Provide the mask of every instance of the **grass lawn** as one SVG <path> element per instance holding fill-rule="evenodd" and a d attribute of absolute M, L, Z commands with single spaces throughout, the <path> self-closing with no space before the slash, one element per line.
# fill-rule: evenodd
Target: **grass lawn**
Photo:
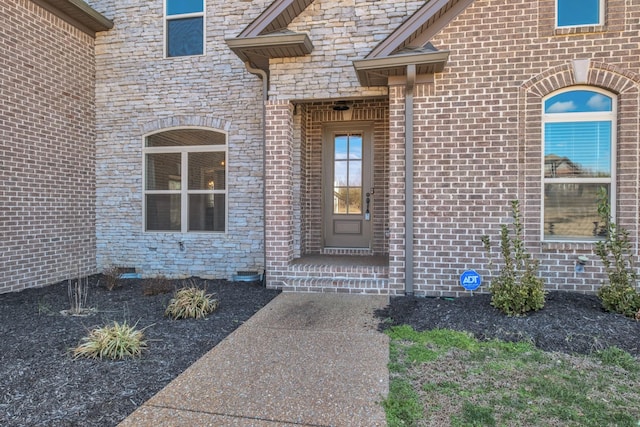
<path fill-rule="evenodd" d="M 640 426 L 640 362 L 630 354 L 613 347 L 588 357 L 544 352 L 525 342 L 509 343 L 498 341 L 480 342 L 467 333 L 439 329 L 418 333 L 408 326 L 397 326 L 387 331 L 391 339 L 390 356 L 390 392 L 384 403 L 389 427 L 412 426 Z"/>

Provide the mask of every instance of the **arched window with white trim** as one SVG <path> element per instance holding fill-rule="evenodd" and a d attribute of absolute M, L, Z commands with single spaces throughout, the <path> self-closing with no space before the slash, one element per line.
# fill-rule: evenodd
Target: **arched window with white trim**
<path fill-rule="evenodd" d="M 143 151 L 144 157 L 145 231 L 202 232 L 225 232 L 227 211 L 227 187 L 226 183 L 227 169 L 227 149 L 226 134 L 220 131 L 197 129 L 173 129 L 146 136 Z"/>
<path fill-rule="evenodd" d="M 601 238 L 602 226 L 597 210 L 597 193 L 600 188 L 606 188 L 613 212 L 615 193 L 616 123 L 616 97 L 612 94 L 593 87 L 581 86 L 555 92 L 543 100 L 543 209 L 542 240 L 567 240 L 571 241 L 594 240 Z"/>

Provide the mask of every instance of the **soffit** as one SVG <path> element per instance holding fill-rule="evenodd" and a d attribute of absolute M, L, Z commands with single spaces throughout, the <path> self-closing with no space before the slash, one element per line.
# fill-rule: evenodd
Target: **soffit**
<path fill-rule="evenodd" d="M 114 25 L 112 21 L 93 9 L 82 0 L 31 0 L 35 3 L 89 35 L 94 36 L 96 32 L 105 31 L 111 29 Z"/>
<path fill-rule="evenodd" d="M 227 39 L 226 41 L 229 46 L 243 62 L 249 62 L 267 72 L 270 58 L 294 57 L 307 55 L 314 49 L 310 39 L 307 34 L 286 31 L 262 36 Z"/>
<path fill-rule="evenodd" d="M 390 77 L 406 76 L 407 65 L 416 65 L 416 75 L 424 75 L 438 73 L 443 71 L 449 56 L 449 51 L 440 51 L 428 48 L 414 49 L 404 50 L 395 55 L 381 58 L 371 58 L 353 61 L 361 85 L 369 87 L 374 86 L 387 86 Z"/>
<path fill-rule="evenodd" d="M 312 52 L 313 46 L 307 34 L 288 31 L 287 26 L 314 0 L 276 0 L 259 16 L 235 38 L 225 39 L 226 43 L 243 62 L 247 62 L 258 68 L 268 72 L 269 68 L 269 59 L 278 58 L 303 56 Z"/>

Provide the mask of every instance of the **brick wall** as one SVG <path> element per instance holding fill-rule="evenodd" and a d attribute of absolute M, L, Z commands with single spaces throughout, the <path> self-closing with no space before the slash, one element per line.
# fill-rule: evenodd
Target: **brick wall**
<path fill-rule="evenodd" d="M 0 195 L 2 213 L 0 217 L 0 292 L 14 291 L 29 287 L 44 286 L 64 279 L 95 273 L 95 226 L 94 85 L 94 39 L 26 0 L 0 1 L 0 138 L 2 142 L 0 154 Z"/>
<path fill-rule="evenodd" d="M 617 221 L 630 231 L 636 254 L 638 250 L 639 183 L 638 72 L 640 68 L 640 8 L 623 0 L 608 0 L 605 26 L 582 29 L 554 29 L 554 0 L 524 1 L 476 1 L 431 41 L 439 49 L 451 51 L 445 71 L 434 76 L 433 83 L 417 84 L 415 100 L 415 179 L 414 204 L 415 292 L 420 295 L 462 295 L 458 277 L 466 269 L 475 268 L 489 281 L 490 275 L 480 236 L 490 234 L 497 255 L 499 225 L 510 221 L 510 201 L 518 198 L 521 202 L 527 249 L 539 260 L 548 288 L 594 292 L 604 277 L 591 243 L 542 243 L 540 238 L 541 216 L 541 126 L 540 115 L 542 98 L 553 91 L 578 83 L 573 69 L 574 60 L 588 60 L 589 75 L 585 83 L 616 93 L 618 102 Z M 360 88 L 350 62 L 364 56 L 424 2 L 316 2 L 290 25 L 291 30 L 309 33 L 315 50 L 306 57 L 272 60 L 272 96 L 277 99 L 303 101 L 388 95 L 389 111 L 389 199 L 389 292 L 401 292 L 404 286 L 404 93 L 403 85 L 386 88 Z M 311 210 L 308 215 L 308 248 L 314 247 L 316 240 L 312 225 L 321 223 Z M 575 262 L 578 255 L 590 256 L 584 273 L 574 272 Z M 307 132 L 309 145 L 314 137 L 311 125 Z M 312 156 L 307 170 L 313 175 Z"/>
<path fill-rule="evenodd" d="M 171 277 L 197 276 L 228 279 L 239 270 L 263 271 L 264 265 L 263 204 L 262 83 L 260 78 L 247 72 L 244 65 L 225 43 L 224 38 L 236 36 L 268 5 L 268 1 L 242 2 L 206 1 L 205 55 L 171 58 L 163 58 L 163 0 L 120 2 L 108 0 L 92 0 L 87 3 L 114 21 L 115 27 L 96 39 L 97 65 L 97 240 L 99 269 L 114 265 L 137 268 L 144 276 L 165 275 Z M 145 232 L 143 223 L 142 152 L 144 135 L 169 128 L 193 126 L 226 132 L 228 136 L 228 212 L 226 233 L 169 233 Z"/>
<path fill-rule="evenodd" d="M 640 8 L 618 0 L 608 1 L 606 25 L 596 31 L 553 30 L 553 1 L 482 1 L 475 2 L 432 42 L 437 48 L 451 50 L 449 62 L 444 72 L 435 76 L 435 84 L 416 98 L 416 149 L 415 204 L 416 294 L 455 295 L 463 293 L 458 281 L 461 271 L 473 267 L 490 279 L 480 240 L 482 234 L 490 234 L 497 255 L 499 224 L 510 221 L 510 200 L 518 198 L 521 202 L 527 249 L 541 261 L 541 272 L 549 288 L 592 292 L 600 285 L 603 275 L 591 243 L 542 243 L 540 238 L 541 192 L 541 99 L 555 90 L 577 84 L 572 61 L 589 60 L 588 84 L 610 91 L 618 96 L 617 222 L 631 232 L 635 254 L 638 249 L 638 169 L 639 165 L 638 90 Z M 392 115 L 391 160 L 393 174 L 395 144 L 394 128 L 402 125 L 402 119 L 393 116 L 394 104 L 402 110 L 404 93 L 400 89 L 391 92 Z M 391 286 L 400 286 L 403 280 L 400 267 L 404 242 L 391 236 L 391 252 L 400 255 Z M 577 255 L 589 255 L 585 273 L 575 273 L 574 268 Z M 391 210 L 402 201 L 391 193 Z"/>
<path fill-rule="evenodd" d="M 266 230 L 265 247 L 267 262 L 267 278 L 269 286 L 280 287 L 282 278 L 281 273 L 294 257 L 294 202 L 293 198 L 294 190 L 293 178 L 294 174 L 293 113 L 293 106 L 285 101 L 268 101 L 266 111 L 266 165 L 266 202 L 267 217 L 265 223 Z"/>

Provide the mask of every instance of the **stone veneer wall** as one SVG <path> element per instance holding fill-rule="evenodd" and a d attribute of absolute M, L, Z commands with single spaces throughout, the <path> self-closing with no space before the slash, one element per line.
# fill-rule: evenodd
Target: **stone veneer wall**
<path fill-rule="evenodd" d="M 97 240 L 99 269 L 114 265 L 136 268 L 144 276 L 182 277 L 194 275 L 217 278 L 229 278 L 237 271 L 255 270 L 261 272 L 264 267 L 263 203 L 262 82 L 257 76 L 249 74 L 240 60 L 227 46 L 224 39 L 235 36 L 263 11 L 270 1 L 238 2 L 206 1 L 205 55 L 170 58 L 163 58 L 163 0 L 128 2 L 105 0 L 90 0 L 91 6 L 114 20 L 115 27 L 97 38 Z M 228 133 L 228 212 L 226 233 L 172 233 L 144 232 L 143 227 L 142 149 L 144 135 L 164 129 L 193 126 L 203 127 Z"/>
<path fill-rule="evenodd" d="M 95 233 L 94 78 L 94 39 L 28 0 L 0 1 L 0 139 L 2 143 L 0 154 L 0 195 L 2 213 L 0 217 L 0 293 L 47 285 L 62 280 L 94 273 L 96 248 Z"/>

